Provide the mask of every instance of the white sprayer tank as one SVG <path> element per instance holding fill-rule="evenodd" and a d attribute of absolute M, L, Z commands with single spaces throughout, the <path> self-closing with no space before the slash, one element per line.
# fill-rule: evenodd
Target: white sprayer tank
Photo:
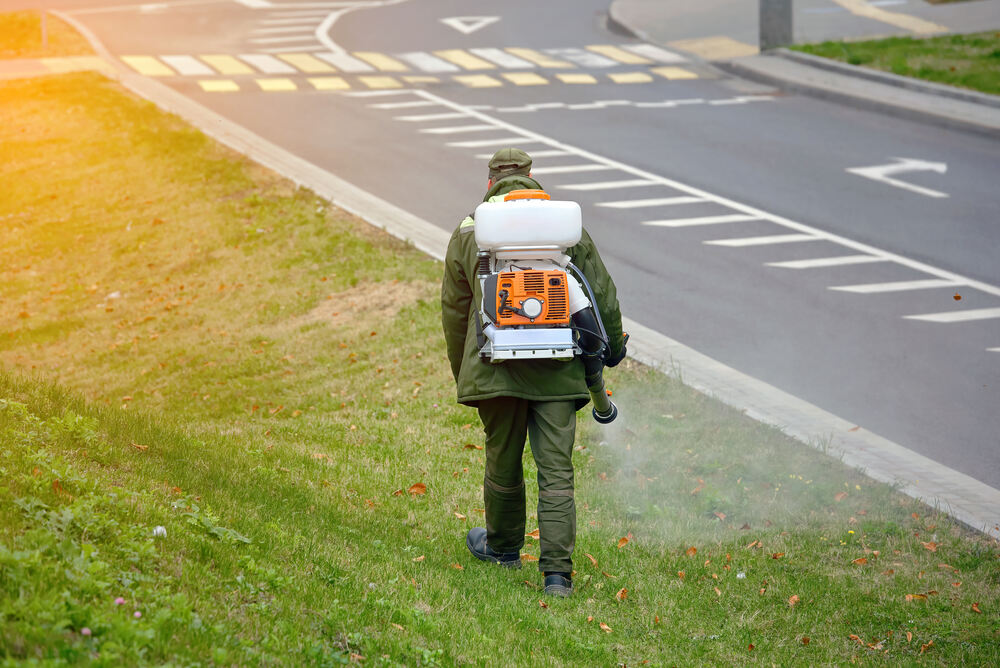
<path fill-rule="evenodd" d="M 490 251 L 501 251 L 519 248 L 556 248 L 565 250 L 575 245 L 580 241 L 582 229 L 582 216 L 579 204 L 572 201 L 560 201 L 537 199 L 525 199 L 499 202 L 486 202 L 479 205 L 475 212 L 475 238 L 479 249 Z"/>

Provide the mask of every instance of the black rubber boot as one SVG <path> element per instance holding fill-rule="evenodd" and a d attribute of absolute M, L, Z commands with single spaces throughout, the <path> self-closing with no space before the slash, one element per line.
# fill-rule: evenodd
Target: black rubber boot
<path fill-rule="evenodd" d="M 485 528 L 480 527 L 476 527 L 469 530 L 466 541 L 469 551 L 479 560 L 495 563 L 503 567 L 517 569 L 521 568 L 520 554 L 516 552 L 506 553 L 498 553 L 491 549 L 487 544 L 487 532 Z"/>
<path fill-rule="evenodd" d="M 562 597 L 569 597 L 573 592 L 573 587 L 570 573 L 546 573 L 544 579 L 544 593 L 548 595 Z"/>

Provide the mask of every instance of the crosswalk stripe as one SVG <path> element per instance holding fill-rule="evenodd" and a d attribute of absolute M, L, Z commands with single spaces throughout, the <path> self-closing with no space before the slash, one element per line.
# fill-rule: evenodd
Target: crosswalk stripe
<path fill-rule="evenodd" d="M 278 54 L 278 58 L 297 68 L 307 74 L 331 73 L 337 71 L 332 66 L 324 62 L 309 54 L 301 53 L 287 53 L 285 54 Z"/>
<path fill-rule="evenodd" d="M 309 78 L 308 81 L 313 85 L 316 90 L 324 91 L 339 90 L 345 90 L 350 89 L 350 84 L 341 77 L 318 77 L 316 78 Z"/>
<path fill-rule="evenodd" d="M 256 82 L 262 91 L 271 92 L 280 92 L 297 90 L 297 86 L 291 79 L 283 78 L 275 78 L 271 79 L 256 79 Z"/>
<path fill-rule="evenodd" d="M 604 68 L 618 66 L 620 63 L 614 60 L 593 52 L 578 48 L 558 48 L 556 49 L 546 49 L 545 52 L 549 54 L 572 62 L 582 67 L 593 68 Z"/>
<path fill-rule="evenodd" d="M 469 51 L 479 57 L 505 68 L 512 69 L 530 69 L 536 67 L 535 63 L 517 57 L 497 48 L 470 48 Z"/>
<path fill-rule="evenodd" d="M 468 148 L 475 148 L 500 145 L 517 145 L 537 142 L 537 140 L 530 139 L 523 137 L 502 137 L 484 140 L 474 140 L 455 142 L 449 142 L 447 145 L 451 147 Z"/>
<path fill-rule="evenodd" d="M 642 221 L 642 225 L 674 228 L 740 222 L 760 219 L 756 216 L 741 214 L 730 214 L 728 215 L 708 216 L 700 217 L 676 219 Z"/>
<path fill-rule="evenodd" d="M 366 63 L 353 57 L 346 53 L 316 53 L 317 57 L 329 63 L 339 70 L 349 73 L 368 72 L 374 71 L 373 67 Z"/>
<path fill-rule="evenodd" d="M 234 92 L 239 90 L 239 86 L 234 81 L 228 80 L 204 80 L 198 82 L 201 88 L 206 92 Z"/>
<path fill-rule="evenodd" d="M 200 55 L 201 60 L 207 63 L 221 74 L 228 75 L 252 74 L 254 70 L 230 55 L 216 54 Z"/>
<path fill-rule="evenodd" d="M 556 166 L 533 168 L 531 173 L 542 175 L 551 174 L 572 173 L 609 170 L 613 168 L 606 165 L 591 163 L 592 164 L 570 165 Z"/>
<path fill-rule="evenodd" d="M 452 49 L 450 50 L 444 50 L 434 51 L 433 54 L 438 57 L 450 62 L 466 70 L 485 70 L 496 69 L 496 65 L 461 49 Z"/>
<path fill-rule="evenodd" d="M 907 319 L 917 320 L 940 323 L 949 323 L 988 319 L 1000 318 L 1000 308 L 985 308 L 980 309 L 935 313 L 929 314 L 903 316 Z"/>
<path fill-rule="evenodd" d="M 442 59 L 425 52 L 413 52 L 409 53 L 397 54 L 399 58 L 407 62 L 417 69 L 427 72 L 434 72 L 438 73 L 447 72 L 455 72 L 459 71 L 459 67 Z"/>
<path fill-rule="evenodd" d="M 766 263 L 766 266 L 794 269 L 806 269 L 848 265 L 879 262 L 883 262 L 887 261 L 885 258 L 873 255 L 850 255 L 848 256 L 842 256 L 778 262 Z"/>
<path fill-rule="evenodd" d="M 264 74 L 294 74 L 298 72 L 287 64 L 270 55 L 262 54 L 240 54 L 238 57 L 245 62 L 254 67 Z"/>
<path fill-rule="evenodd" d="M 557 73 L 556 77 L 560 79 L 563 83 L 570 84 L 597 84 L 597 79 L 591 75 L 587 74 L 577 73 L 567 74 L 569 73 Z"/>
<path fill-rule="evenodd" d="M 653 61 L 635 53 L 631 53 L 613 45 L 590 45 L 585 48 L 590 51 L 607 57 L 624 64 L 645 65 L 652 64 Z"/>
<path fill-rule="evenodd" d="M 608 76 L 613 82 L 620 84 L 643 83 L 647 83 L 653 81 L 653 77 L 644 72 L 627 72 L 623 73 L 609 73 Z"/>
<path fill-rule="evenodd" d="M 597 203 L 596 206 L 620 209 L 625 209 L 660 206 L 667 206 L 691 203 L 696 203 L 705 201 L 703 198 L 691 196 L 675 196 L 677 197 L 643 199 L 606 202 Z"/>
<path fill-rule="evenodd" d="M 122 56 L 121 60 L 141 74 L 145 76 L 173 76 L 175 72 L 157 59 L 151 56 Z"/>
<path fill-rule="evenodd" d="M 703 243 L 709 245 L 716 245 L 730 247 L 743 247 L 803 242 L 820 240 L 820 238 L 809 234 L 787 234 L 783 235 L 772 235 L 756 237 L 736 238 L 704 241 Z"/>
<path fill-rule="evenodd" d="M 192 75 L 199 76 L 207 75 L 210 76 L 216 74 L 212 69 L 192 56 L 186 55 L 165 55 L 160 58 L 165 63 L 176 70 L 179 74 L 188 76 Z"/>
<path fill-rule="evenodd" d="M 389 72 L 404 72 L 410 70 L 405 64 L 387 55 L 377 52 L 353 52 L 354 56 L 370 64 L 380 71 Z"/>
<path fill-rule="evenodd" d="M 500 81 L 487 75 L 460 75 L 452 77 L 458 82 L 468 87 L 479 88 L 498 87 L 504 84 Z"/>
<path fill-rule="evenodd" d="M 642 179 L 610 181 L 563 185 L 557 186 L 568 190 L 585 191 L 600 190 L 659 185 L 655 182 Z"/>
<path fill-rule="evenodd" d="M 369 88 L 376 89 L 385 89 L 402 88 L 402 84 L 392 77 L 386 76 L 359 76 L 359 81 Z"/>
<path fill-rule="evenodd" d="M 570 63 L 552 58 L 533 49 L 516 47 L 509 47 L 504 49 L 509 53 L 519 58 L 526 60 L 544 68 L 551 68 L 555 69 L 562 68 L 573 68 L 574 66 Z"/>
<path fill-rule="evenodd" d="M 623 48 L 628 51 L 653 60 L 666 64 L 676 64 L 689 62 L 689 59 L 677 53 L 675 53 L 651 44 L 638 44 L 634 45 L 624 45 Z"/>
<path fill-rule="evenodd" d="M 924 279 L 922 280 L 904 281 L 838 286 L 832 286 L 827 289 L 862 294 L 870 294 L 949 287 L 962 286 L 961 282 L 942 279 Z"/>
<path fill-rule="evenodd" d="M 434 134 L 455 134 L 473 132 L 477 132 L 497 129 L 496 126 L 488 124 L 479 124 L 477 125 L 453 126 L 447 127 L 425 128 L 420 130 L 421 133 Z"/>
<path fill-rule="evenodd" d="M 546 85 L 550 83 L 547 79 L 533 72 L 518 72 L 516 73 L 503 73 L 501 76 L 519 86 L 523 86 Z"/>
<path fill-rule="evenodd" d="M 651 71 L 669 80 L 676 80 L 695 79 L 700 78 L 695 73 L 680 67 L 665 66 L 663 67 L 651 68 Z"/>

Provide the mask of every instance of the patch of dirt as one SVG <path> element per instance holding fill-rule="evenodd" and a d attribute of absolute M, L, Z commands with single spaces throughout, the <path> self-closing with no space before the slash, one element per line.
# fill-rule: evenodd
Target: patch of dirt
<path fill-rule="evenodd" d="M 334 328 L 350 328 L 375 321 L 390 320 L 403 308 L 412 304 L 421 299 L 426 299 L 434 295 L 437 285 L 428 281 L 409 282 L 396 280 L 391 282 L 375 283 L 366 283 L 346 291 L 331 295 L 306 314 L 296 319 L 293 324 L 299 326 L 323 321 Z"/>

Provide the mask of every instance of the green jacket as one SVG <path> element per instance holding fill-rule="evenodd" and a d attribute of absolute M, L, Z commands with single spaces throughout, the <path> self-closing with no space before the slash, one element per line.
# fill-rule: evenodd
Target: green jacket
<path fill-rule="evenodd" d="M 510 360 L 494 364 L 480 359 L 476 321 L 482 298 L 481 289 L 476 274 L 478 248 L 475 241 L 473 217 L 469 215 L 456 229 L 449 242 L 442 285 L 442 320 L 448 356 L 457 385 L 458 402 L 474 407 L 479 400 L 507 396 L 536 400 L 575 400 L 577 409 L 586 405 L 590 398 L 585 381 L 582 361 L 578 357 L 570 361 L 546 360 Z M 584 229 L 580 242 L 567 251 L 573 262 L 585 275 L 595 294 L 614 356 L 621 353 L 623 343 L 621 316 L 615 285 L 607 271 L 589 234 Z M 542 189 L 532 178 L 514 175 L 500 180 L 489 191 L 483 201 L 495 200 L 509 191 L 519 189 Z"/>

